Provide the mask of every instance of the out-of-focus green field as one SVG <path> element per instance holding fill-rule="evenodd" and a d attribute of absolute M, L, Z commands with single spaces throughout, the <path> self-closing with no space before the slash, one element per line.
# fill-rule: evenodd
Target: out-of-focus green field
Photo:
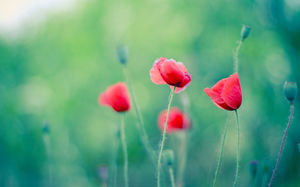
<path fill-rule="evenodd" d="M 98 95 L 110 85 L 124 80 L 122 68 L 115 55 L 115 47 L 120 44 L 128 45 L 129 57 L 128 67 L 137 98 L 151 143 L 157 150 L 161 134 L 157 126 L 157 119 L 159 112 L 167 107 L 169 87 L 156 85 L 151 82 L 149 72 L 155 59 L 162 56 L 183 62 L 193 77 L 191 84 L 183 93 L 176 94 L 173 105 L 183 109 L 182 95 L 187 94 L 190 103 L 189 114 L 193 122 L 193 128 L 188 132 L 189 136 L 185 180 L 187 187 L 211 186 L 216 165 L 221 137 L 225 123 L 229 123 L 229 131 L 225 147 L 223 163 L 218 180 L 218 186 L 232 186 L 234 178 L 235 164 L 236 126 L 234 114 L 217 108 L 203 91 L 204 87 L 210 87 L 219 80 L 233 73 L 233 51 L 240 37 L 240 31 L 243 23 L 252 27 L 251 35 L 244 42 L 240 51 L 240 68 L 239 73 L 243 94 L 243 102 L 239 111 L 241 126 L 241 150 L 240 187 L 250 186 L 249 161 L 259 160 L 259 183 L 272 172 L 282 135 L 288 119 L 289 105 L 283 94 L 283 83 L 287 80 L 300 81 L 300 3 L 296 0 L 282 0 L 272 1 L 264 0 L 228 1 L 164 0 L 142 1 L 133 0 L 119 1 L 114 0 L 106 1 L 78 1 L 75 6 L 68 11 L 53 12 L 47 15 L 46 19 L 37 24 L 28 22 L 18 37 L 12 38 L 4 34 L 0 35 L 0 186 L 47 186 L 49 163 L 52 171 L 52 186 L 99 186 L 98 165 L 105 165 L 110 167 L 116 139 L 115 132 L 120 123 L 120 116 L 108 108 L 99 106 Z M 130 186 L 156 186 L 155 166 L 151 163 L 139 138 L 134 110 L 131 110 L 126 117 L 126 134 L 128 142 L 129 162 L 129 178 Z M 291 126 L 287 142 L 275 181 L 273 186 L 300 187 L 300 154 L 297 149 L 297 145 L 300 141 L 299 108 L 299 96 L 295 103 L 295 118 Z M 118 151 L 118 186 L 123 186 L 123 159 L 121 149 Z M 42 127 L 46 123 L 50 124 L 49 145 L 50 154 L 48 160 Z M 168 135 L 166 147 L 177 150 L 178 138 L 176 134 Z M 166 172 L 161 183 L 169 187 L 169 179 Z M 269 169 L 264 176 L 263 171 L 268 165 Z"/>

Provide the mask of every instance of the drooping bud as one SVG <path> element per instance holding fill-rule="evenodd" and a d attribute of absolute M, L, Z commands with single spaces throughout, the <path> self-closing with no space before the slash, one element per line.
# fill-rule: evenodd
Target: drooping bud
<path fill-rule="evenodd" d="M 290 82 L 286 81 L 284 85 L 284 92 L 285 96 L 287 99 L 288 100 L 291 102 L 293 102 L 295 100 L 297 93 L 297 83 L 295 82 Z"/>
<path fill-rule="evenodd" d="M 251 27 L 247 26 L 248 25 L 243 25 L 241 32 L 241 40 L 245 40 L 249 35 L 251 31 Z"/>
<path fill-rule="evenodd" d="M 174 154 L 173 150 L 168 149 L 167 151 L 166 149 L 163 153 L 163 157 L 165 161 L 168 166 L 172 166 L 174 162 Z"/>
<path fill-rule="evenodd" d="M 128 60 L 128 50 L 127 46 L 123 45 L 121 45 L 116 48 L 116 52 L 118 59 L 119 60 L 121 64 L 126 64 Z"/>
<path fill-rule="evenodd" d="M 42 132 L 45 134 L 49 134 L 50 132 L 50 127 L 49 123 L 44 123 L 42 127 Z"/>
<path fill-rule="evenodd" d="M 249 163 L 249 167 L 250 173 L 252 177 L 256 177 L 256 175 L 258 170 L 258 166 L 259 162 L 255 160 L 254 160 Z"/>
<path fill-rule="evenodd" d="M 108 179 L 108 169 L 106 165 L 100 165 L 98 168 L 98 175 L 99 179 L 103 182 L 106 182 Z"/>

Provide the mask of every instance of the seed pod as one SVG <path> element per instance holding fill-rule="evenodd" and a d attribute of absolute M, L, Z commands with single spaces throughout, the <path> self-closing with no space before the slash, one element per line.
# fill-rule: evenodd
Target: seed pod
<path fill-rule="evenodd" d="M 128 50 L 127 46 L 123 45 L 121 45 L 116 48 L 116 52 L 118 59 L 121 64 L 126 64 L 128 60 Z"/>
<path fill-rule="evenodd" d="M 295 100 L 297 93 L 297 83 L 295 82 L 290 82 L 286 81 L 284 85 L 284 92 L 285 96 L 287 99 L 288 100 L 291 102 L 293 102 Z"/>
<path fill-rule="evenodd" d="M 42 127 L 42 132 L 45 134 L 49 134 L 50 132 L 50 125 L 48 123 L 44 123 Z"/>
<path fill-rule="evenodd" d="M 165 150 L 163 153 L 163 157 L 168 166 L 172 166 L 174 162 L 174 154 L 173 150 L 172 150 L 168 149 L 170 150 Z"/>
<path fill-rule="evenodd" d="M 243 40 L 247 38 L 249 36 L 251 29 L 249 26 L 245 25 L 243 25 L 241 32 L 241 40 Z"/>

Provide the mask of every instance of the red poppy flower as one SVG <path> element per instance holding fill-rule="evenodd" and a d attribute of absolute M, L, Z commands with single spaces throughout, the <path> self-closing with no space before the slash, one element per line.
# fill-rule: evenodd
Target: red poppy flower
<path fill-rule="evenodd" d="M 191 125 L 190 121 L 186 114 L 185 114 L 177 108 L 175 107 L 170 109 L 169 117 L 166 130 L 167 133 L 171 133 L 175 131 L 186 130 L 184 129 L 189 129 Z M 166 120 L 167 113 L 167 110 L 165 110 L 161 112 L 158 118 L 158 125 L 161 131 L 165 130 L 164 129 L 164 125 Z"/>
<path fill-rule="evenodd" d="M 116 112 L 121 112 L 128 111 L 130 108 L 130 99 L 128 91 L 125 83 L 120 83 L 117 83 L 107 88 L 104 92 L 100 94 L 99 99 L 99 103 L 100 105 L 109 106 L 113 108 Z"/>
<path fill-rule="evenodd" d="M 239 78 L 237 73 L 234 74 L 227 78 L 225 78 L 216 83 L 211 89 L 209 88 L 205 88 L 204 91 L 212 100 L 219 108 L 226 110 L 235 110 L 239 108 L 242 102 L 242 93 Z"/>
<path fill-rule="evenodd" d="M 177 93 L 183 90 L 190 84 L 191 80 L 191 76 L 188 72 L 184 65 L 180 62 L 176 62 L 175 60 L 171 59 L 167 59 L 163 57 L 161 57 L 155 61 L 151 70 L 150 71 L 150 76 L 153 83 L 158 84 L 167 84 L 171 86 L 172 90 L 174 85 L 176 87 L 175 92 Z"/>

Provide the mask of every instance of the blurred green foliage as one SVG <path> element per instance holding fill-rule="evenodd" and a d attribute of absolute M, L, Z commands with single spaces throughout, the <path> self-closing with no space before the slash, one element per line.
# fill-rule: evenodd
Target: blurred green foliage
<path fill-rule="evenodd" d="M 160 111 L 166 108 L 169 91 L 169 86 L 154 85 L 149 78 L 149 71 L 155 59 L 162 56 L 184 62 L 192 77 L 192 82 L 185 92 L 175 95 L 174 105 L 183 109 L 182 94 L 186 94 L 190 100 L 189 114 L 193 122 L 193 128 L 188 132 L 189 136 L 185 181 L 187 186 L 210 186 L 213 178 L 221 136 L 225 123 L 229 123 L 229 132 L 224 152 L 224 159 L 218 182 L 219 186 L 232 186 L 235 166 L 236 127 L 233 114 L 217 108 L 203 91 L 205 87 L 211 86 L 220 79 L 232 74 L 233 64 L 232 54 L 244 23 L 252 27 L 251 33 L 242 46 L 240 53 L 240 79 L 243 92 L 243 103 L 240 109 L 241 129 L 241 163 L 240 186 L 249 186 L 251 178 L 248 166 L 251 160 L 259 160 L 258 173 L 260 182 L 267 180 L 275 162 L 281 138 L 289 112 L 289 105 L 283 94 L 283 83 L 287 80 L 300 82 L 299 66 L 300 58 L 300 3 L 295 0 L 282 0 L 270 1 L 264 0 L 228 1 L 164 0 L 142 1 L 133 0 L 119 1 L 94 1 L 81 1 L 70 11 L 50 14 L 44 23 L 28 25 L 20 38 L 10 39 L 2 34 L 0 43 L 0 186 L 47 186 L 49 165 L 51 169 L 53 186 L 99 186 L 98 171 L 99 164 L 110 166 L 115 142 L 115 131 L 120 122 L 120 116 L 108 108 L 99 106 L 97 101 L 99 93 L 112 84 L 124 80 L 121 67 L 115 55 L 115 47 L 121 44 L 127 45 L 129 50 L 128 66 L 137 97 L 152 145 L 157 148 L 160 137 L 160 132 L 157 127 L 157 117 Z M 134 109 L 126 117 L 126 133 L 128 141 L 130 186 L 155 186 L 155 168 L 147 156 L 138 135 Z M 300 157 L 297 150 L 297 145 L 300 141 L 299 110 L 299 96 L 295 102 L 295 120 L 291 126 L 286 146 L 274 186 L 300 186 Z M 45 122 L 51 125 L 48 158 L 42 129 Z M 122 154 L 119 150 L 118 161 L 118 185 L 122 187 Z M 168 136 L 167 147 L 176 150 L 178 143 L 176 134 Z M 169 186 L 169 178 L 165 176 L 163 181 L 165 186 Z"/>

